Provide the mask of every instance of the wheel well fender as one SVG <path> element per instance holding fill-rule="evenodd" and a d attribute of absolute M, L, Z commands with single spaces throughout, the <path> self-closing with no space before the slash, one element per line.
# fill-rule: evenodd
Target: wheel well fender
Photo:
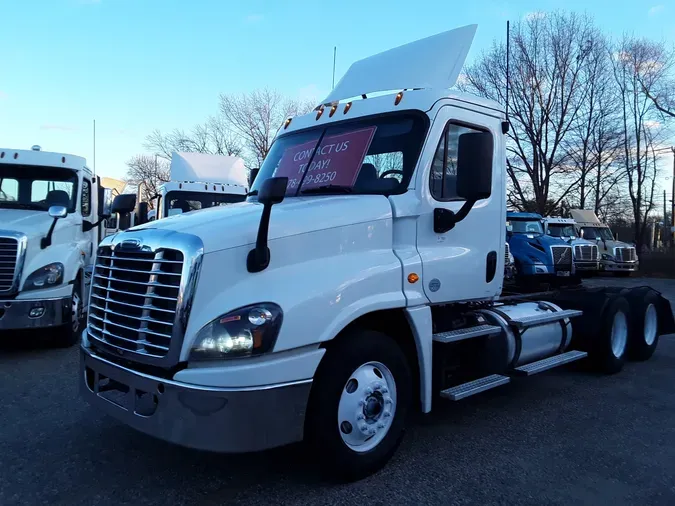
<path fill-rule="evenodd" d="M 415 329 L 407 314 L 407 310 L 403 308 L 380 310 L 366 313 L 350 323 L 332 340 L 323 342 L 320 346 L 328 350 L 337 342 L 344 338 L 356 329 L 366 329 L 383 333 L 395 341 L 401 349 L 407 359 L 413 381 L 412 390 L 414 394 L 413 402 L 422 402 L 422 407 L 424 412 L 425 396 L 424 392 L 426 388 L 424 377 L 426 366 L 420 363 L 420 357 L 418 353 L 419 346 L 417 342 Z M 428 359 L 430 364 L 430 355 Z M 428 388 L 431 388 L 429 383 Z"/>

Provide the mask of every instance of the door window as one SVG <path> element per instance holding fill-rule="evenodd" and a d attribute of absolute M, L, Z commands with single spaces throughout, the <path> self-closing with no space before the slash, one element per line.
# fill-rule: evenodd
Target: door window
<path fill-rule="evenodd" d="M 437 200 L 444 201 L 458 201 L 465 200 L 457 195 L 456 187 L 457 183 L 457 167 L 459 140 L 462 135 L 467 134 L 484 132 L 485 130 L 455 123 L 449 123 L 446 127 L 434 157 L 430 174 L 430 188 L 432 196 Z"/>

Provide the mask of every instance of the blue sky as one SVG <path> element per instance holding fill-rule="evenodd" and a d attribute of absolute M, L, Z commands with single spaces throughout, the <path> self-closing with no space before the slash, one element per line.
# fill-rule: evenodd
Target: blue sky
<path fill-rule="evenodd" d="M 395 46 L 465 24 L 479 23 L 479 30 L 469 60 L 505 32 L 506 19 L 516 20 L 532 12 L 561 9 L 590 13 L 603 30 L 619 37 L 625 31 L 675 43 L 675 0 L 564 0 L 403 1 L 373 2 L 347 0 L 328 2 L 297 0 L 275 1 L 190 0 L 0 0 L 0 147 L 26 148 L 38 143 L 46 150 L 83 155 L 93 165 L 92 120 L 97 119 L 96 168 L 100 175 L 123 177 L 126 159 L 143 151 L 144 137 L 155 128 L 166 131 L 176 128 L 189 128 L 217 110 L 219 92 L 242 92 L 266 85 L 294 97 L 323 99 L 331 85 L 333 45 L 338 47 L 336 81 L 353 61 Z"/>

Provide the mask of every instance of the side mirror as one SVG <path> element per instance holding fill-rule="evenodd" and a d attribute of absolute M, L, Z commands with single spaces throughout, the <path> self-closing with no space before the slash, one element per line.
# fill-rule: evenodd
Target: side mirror
<path fill-rule="evenodd" d="M 100 209 L 100 213 L 99 219 L 105 219 L 109 218 L 112 214 L 112 208 L 113 198 L 112 189 L 108 188 L 104 188 L 103 191 L 102 200 Z"/>
<path fill-rule="evenodd" d="M 288 178 L 286 177 L 272 177 L 264 181 L 258 195 L 258 201 L 266 206 L 277 204 L 283 201 L 286 193 Z"/>
<path fill-rule="evenodd" d="M 260 169 L 258 168 L 253 168 L 255 169 L 250 169 L 249 174 L 249 188 L 252 187 L 256 177 L 257 177 L 258 173 Z"/>
<path fill-rule="evenodd" d="M 136 213 L 136 225 L 143 224 L 148 222 L 148 202 L 139 202 L 137 206 Z"/>
<path fill-rule="evenodd" d="M 466 133 L 459 136 L 457 163 L 457 195 L 469 201 L 476 201 L 490 196 L 493 166 L 493 155 L 494 143 L 492 134 L 488 132 L 478 132 L 476 133 Z"/>
<path fill-rule="evenodd" d="M 50 246 L 52 242 L 52 237 L 55 226 L 58 220 L 67 216 L 68 212 L 66 206 L 55 205 L 51 205 L 48 210 L 48 215 L 53 218 L 53 220 L 49 229 L 46 236 L 41 239 L 40 244 L 41 249 L 44 249 Z"/>
<path fill-rule="evenodd" d="M 247 258 L 247 270 L 252 273 L 261 271 L 267 268 L 270 262 L 270 251 L 268 247 L 268 232 L 272 206 L 283 201 L 285 196 L 288 182 L 288 177 L 273 177 L 264 181 L 258 193 L 258 201 L 264 205 L 259 226 L 255 248 L 249 251 Z"/>
<path fill-rule="evenodd" d="M 120 194 L 115 197 L 113 201 L 111 209 L 112 213 L 126 214 L 134 211 L 136 204 L 137 196 L 134 194 Z"/>
<path fill-rule="evenodd" d="M 56 219 L 65 218 L 67 215 L 67 208 L 63 206 L 55 205 L 49 207 L 48 212 L 49 216 Z"/>
<path fill-rule="evenodd" d="M 488 132 L 476 132 L 459 135 L 457 162 L 457 174 L 456 187 L 457 195 L 466 201 L 457 213 L 443 208 L 434 208 L 434 232 L 439 233 L 445 233 L 453 229 L 455 225 L 464 219 L 478 200 L 489 197 L 491 193 L 492 169 L 494 141 L 492 135 Z"/>

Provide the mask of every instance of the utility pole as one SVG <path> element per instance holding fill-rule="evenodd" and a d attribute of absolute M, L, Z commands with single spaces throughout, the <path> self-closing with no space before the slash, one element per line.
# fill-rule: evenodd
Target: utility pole
<path fill-rule="evenodd" d="M 671 149 L 673 156 L 673 170 L 672 179 L 671 202 L 671 218 L 670 223 L 671 227 L 669 235 L 671 246 L 675 249 L 675 186 L 675 145 Z"/>
<path fill-rule="evenodd" d="M 668 220 L 667 222 L 667 212 L 666 195 L 666 191 L 664 188 L 663 193 L 663 210 L 664 214 L 663 221 L 663 226 L 661 236 L 661 240 L 664 247 L 666 244 L 666 237 L 668 237 L 666 234 Z"/>

